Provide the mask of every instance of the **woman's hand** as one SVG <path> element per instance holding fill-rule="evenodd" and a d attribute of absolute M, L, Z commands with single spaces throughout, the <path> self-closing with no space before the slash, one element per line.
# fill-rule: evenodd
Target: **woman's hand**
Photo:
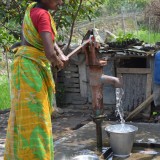
<path fill-rule="evenodd" d="M 68 57 L 64 55 L 63 51 L 61 50 L 57 44 L 56 42 L 54 45 L 54 47 L 57 52 L 57 54 L 61 61 L 63 61 L 64 65 L 65 67 L 67 63 L 68 63 L 69 59 Z"/>
<path fill-rule="evenodd" d="M 59 58 L 63 61 L 66 62 L 70 59 L 68 57 L 63 54 L 63 52 L 60 54 L 58 54 Z"/>
<path fill-rule="evenodd" d="M 64 64 L 63 61 L 60 60 L 58 56 L 56 61 L 55 59 L 55 63 L 52 63 L 52 65 L 53 65 L 59 70 L 63 69 L 64 68 Z"/>

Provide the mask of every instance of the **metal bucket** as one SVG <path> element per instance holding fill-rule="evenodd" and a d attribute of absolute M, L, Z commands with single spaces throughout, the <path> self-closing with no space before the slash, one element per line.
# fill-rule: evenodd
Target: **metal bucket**
<path fill-rule="evenodd" d="M 124 124 L 118 124 L 114 125 L 111 125 L 106 127 L 105 130 L 106 131 L 109 138 L 109 142 L 113 152 L 114 156 L 121 157 L 129 157 L 132 149 L 135 136 L 135 134 L 138 129 L 138 128 L 132 125 Z"/>

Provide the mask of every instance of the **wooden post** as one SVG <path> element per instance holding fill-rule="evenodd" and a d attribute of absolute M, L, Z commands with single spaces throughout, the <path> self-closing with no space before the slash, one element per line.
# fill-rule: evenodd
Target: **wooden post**
<path fill-rule="evenodd" d="M 137 18 L 135 13 L 134 15 L 134 24 L 136 32 L 137 36 L 138 35 L 138 31 Z"/>
<path fill-rule="evenodd" d="M 153 100 L 153 94 L 151 95 L 142 103 L 131 112 L 125 120 L 128 120 L 134 117 L 139 113 L 141 112 L 139 111 L 141 111 L 145 108 L 149 106 L 149 105 Z"/>
<path fill-rule="evenodd" d="M 122 21 L 122 28 L 124 32 L 124 35 L 126 33 L 125 28 L 124 13 L 124 9 L 122 7 L 121 9 Z"/>

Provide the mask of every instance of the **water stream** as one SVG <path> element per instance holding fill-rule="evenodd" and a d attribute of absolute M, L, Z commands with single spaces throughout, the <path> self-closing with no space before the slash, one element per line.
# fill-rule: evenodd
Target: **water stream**
<path fill-rule="evenodd" d="M 120 119 L 120 123 L 123 124 L 125 123 L 125 121 L 123 117 L 124 117 L 124 114 L 122 106 L 122 98 L 124 94 L 124 92 L 122 88 L 116 88 L 116 109 L 115 113 L 116 111 L 116 116 L 118 116 L 119 114 Z"/>

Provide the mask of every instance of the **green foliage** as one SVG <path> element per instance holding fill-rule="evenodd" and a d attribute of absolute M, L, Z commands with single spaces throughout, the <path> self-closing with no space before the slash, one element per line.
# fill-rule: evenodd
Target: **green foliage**
<path fill-rule="evenodd" d="M 0 3 L 0 17 L 1 21 L 0 24 L 0 28 L 2 27 L 6 29 L 7 29 L 7 30 L 9 34 L 14 36 L 17 39 L 21 38 L 20 37 L 20 29 L 21 31 L 20 27 L 22 23 L 23 18 L 25 10 L 26 7 L 29 2 L 30 1 L 24 0 L 19 0 L 21 1 L 15 0 L 10 1 L 4 0 L 2 0 Z"/>
<path fill-rule="evenodd" d="M 159 42 L 160 40 L 160 33 L 152 32 L 147 31 L 149 30 L 139 30 L 138 33 L 135 33 L 138 39 L 142 40 L 147 43 L 154 44 L 155 42 Z"/>
<path fill-rule="evenodd" d="M 125 34 L 123 32 L 119 32 L 117 38 L 116 37 L 116 42 L 121 43 L 128 40 L 133 39 L 139 39 L 140 41 L 144 41 L 146 43 L 154 44 L 155 42 L 159 42 L 160 40 L 160 33 L 152 32 L 147 31 L 149 30 L 140 30 L 137 32 L 129 33 L 129 32 Z"/>
<path fill-rule="evenodd" d="M 129 12 L 138 11 L 142 11 L 149 2 L 149 0 L 106 0 L 105 3 L 105 7 L 108 13 L 109 14 L 113 15 L 115 14 L 119 14 L 125 10 L 126 11 L 131 11 Z"/>
<path fill-rule="evenodd" d="M 8 23 L 8 20 L 12 19 L 13 20 L 17 23 L 22 24 L 23 17 L 26 7 L 29 3 L 29 1 L 27 0 L 11 0 L 13 1 L 2 0 L 0 3 L 0 17 L 2 21 L 1 21 L 4 25 L 4 23 Z"/>
<path fill-rule="evenodd" d="M 99 12 L 98 11 L 99 6 L 105 1 L 103 0 L 82 0 L 82 4 L 78 12 L 78 17 L 74 17 L 78 9 L 80 2 L 80 0 L 66 0 L 63 6 L 55 13 L 53 13 L 55 21 L 56 21 L 57 25 L 60 30 L 64 28 L 66 29 L 70 28 L 75 18 L 77 18 L 77 20 L 86 19 L 88 19 L 87 18 L 91 20 L 91 18 L 97 16 Z M 32 0 L 14 0 L 10 1 L 4 0 L 0 2 L 0 17 L 1 19 L 0 26 L 3 26 L 7 28 L 13 36 L 17 39 L 19 39 L 21 31 L 21 27 L 20 27 L 22 23 L 25 11 L 26 8 L 31 1 Z M 11 27 L 9 26 L 11 23 L 15 23 L 15 25 Z"/>
<path fill-rule="evenodd" d="M 10 94 L 9 85 L 8 81 L 7 76 L 3 75 L 4 76 L 0 75 L 0 94 L 1 92 L 0 101 L 0 110 L 6 109 L 10 108 Z"/>
<path fill-rule="evenodd" d="M 8 32 L 10 31 L 8 31 L 3 27 L 1 28 L 0 29 L 0 47 L 2 47 L 4 51 L 8 51 L 10 46 L 12 45 L 10 44 L 13 44 L 16 40 L 13 35 Z"/>
<path fill-rule="evenodd" d="M 129 39 L 135 38 L 134 34 L 130 33 L 128 33 L 124 34 L 123 32 L 119 32 L 119 33 L 116 39 L 117 42 L 122 43 L 124 41 L 131 40 Z"/>
<path fill-rule="evenodd" d="M 69 0 L 65 2 L 65 5 L 64 5 L 55 13 L 54 18 L 57 24 L 58 31 L 59 30 L 63 30 L 63 32 L 67 33 L 71 33 L 71 34 L 73 33 L 69 32 L 72 28 L 73 27 L 75 22 L 83 20 L 87 20 L 91 21 L 94 18 L 100 15 L 100 8 L 102 4 L 103 4 L 105 0 Z M 63 34 L 61 31 L 61 35 L 59 31 L 59 38 L 61 40 L 63 40 Z M 77 13 L 78 10 L 78 15 Z"/>

